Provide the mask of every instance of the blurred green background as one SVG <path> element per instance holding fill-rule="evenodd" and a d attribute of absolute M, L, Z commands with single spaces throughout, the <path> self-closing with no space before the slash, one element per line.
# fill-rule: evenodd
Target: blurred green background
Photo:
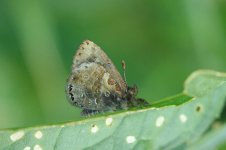
<path fill-rule="evenodd" d="M 87 39 L 91 40 L 102 47 L 118 68 L 122 73 L 121 60 L 125 60 L 127 67 L 127 80 L 130 85 L 135 84 L 139 87 L 139 96 L 150 101 L 155 100 L 176 94 L 182 91 L 184 81 L 191 72 L 197 69 L 212 69 L 226 72 L 226 0 L 180 0 L 173 1 L 163 0 L 143 0 L 139 1 L 133 0 L 108 0 L 104 1 L 98 0 L 63 0 L 20 0 L 16 1 L 4 0 L 0 0 L 0 7 L 0 124 L 0 128 L 5 128 L 49 124 L 80 119 L 80 110 L 72 106 L 67 102 L 65 94 L 65 83 L 71 68 L 73 55 L 80 44 Z"/>

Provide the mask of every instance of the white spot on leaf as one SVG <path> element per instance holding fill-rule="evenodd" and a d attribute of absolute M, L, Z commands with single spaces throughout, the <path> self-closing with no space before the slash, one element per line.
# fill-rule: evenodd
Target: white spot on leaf
<path fill-rule="evenodd" d="M 98 129 L 97 125 L 92 125 L 91 131 L 92 133 L 96 133 L 99 129 Z"/>
<path fill-rule="evenodd" d="M 133 143 L 137 140 L 136 139 L 135 136 L 127 136 L 126 140 L 128 144 Z"/>
<path fill-rule="evenodd" d="M 20 139 L 24 136 L 24 131 L 20 131 L 13 133 L 10 137 L 10 139 L 14 142 Z"/>
<path fill-rule="evenodd" d="M 181 122 L 184 123 L 187 121 L 187 116 L 183 114 L 182 113 L 179 117 Z"/>
<path fill-rule="evenodd" d="M 43 135 L 41 131 L 37 131 L 35 134 L 35 136 L 37 139 L 41 139 Z"/>
<path fill-rule="evenodd" d="M 34 150 L 42 150 L 42 147 L 41 146 L 37 144 L 37 145 L 34 146 Z"/>
<path fill-rule="evenodd" d="M 156 121 L 156 127 L 161 127 L 163 124 L 165 120 L 166 119 L 162 116 L 161 116 L 157 118 Z"/>
<path fill-rule="evenodd" d="M 113 118 L 109 117 L 110 118 L 107 118 L 105 122 L 107 126 L 111 126 L 113 121 Z"/>
<path fill-rule="evenodd" d="M 31 147 L 30 146 L 26 146 L 23 150 L 31 150 Z"/>

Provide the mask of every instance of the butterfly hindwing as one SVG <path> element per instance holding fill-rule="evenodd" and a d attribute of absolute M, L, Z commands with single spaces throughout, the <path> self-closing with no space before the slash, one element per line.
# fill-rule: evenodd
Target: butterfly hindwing
<path fill-rule="evenodd" d="M 73 61 L 72 71 L 70 77 L 68 78 L 66 92 L 68 96 L 70 103 L 74 105 L 83 109 L 82 115 L 88 116 L 90 114 L 96 114 L 102 112 L 110 111 L 114 111 L 120 109 L 126 109 L 132 105 L 137 103 L 131 101 L 136 101 L 135 97 L 137 92 L 136 88 L 128 87 L 118 71 L 115 66 L 110 59 L 99 46 L 90 41 L 87 40 L 82 43 L 77 51 Z"/>

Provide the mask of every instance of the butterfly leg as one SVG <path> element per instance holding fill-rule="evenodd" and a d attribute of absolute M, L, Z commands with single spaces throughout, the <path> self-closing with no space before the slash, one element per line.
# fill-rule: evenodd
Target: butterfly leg
<path fill-rule="evenodd" d="M 83 109 L 81 113 L 81 116 L 89 117 L 90 116 L 101 113 L 103 111 L 99 110 L 95 110 L 87 109 Z"/>
<path fill-rule="evenodd" d="M 140 98 L 133 98 L 128 101 L 128 105 L 130 108 L 135 107 L 141 108 L 144 107 L 151 105 L 145 100 Z"/>

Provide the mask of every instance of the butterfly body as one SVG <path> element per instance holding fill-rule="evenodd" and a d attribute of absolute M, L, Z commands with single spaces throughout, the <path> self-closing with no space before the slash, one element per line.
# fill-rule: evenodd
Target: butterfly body
<path fill-rule="evenodd" d="M 127 85 L 121 76 L 112 62 L 99 46 L 90 41 L 86 40 L 80 46 L 74 58 L 73 63 L 71 75 L 69 77 L 67 83 L 66 91 L 70 104 L 74 105 L 83 109 L 82 115 L 86 116 L 92 114 L 103 112 L 115 111 L 121 109 L 127 109 L 134 103 L 131 101 L 136 101 L 135 97 L 137 93 L 136 87 L 128 87 Z"/>

